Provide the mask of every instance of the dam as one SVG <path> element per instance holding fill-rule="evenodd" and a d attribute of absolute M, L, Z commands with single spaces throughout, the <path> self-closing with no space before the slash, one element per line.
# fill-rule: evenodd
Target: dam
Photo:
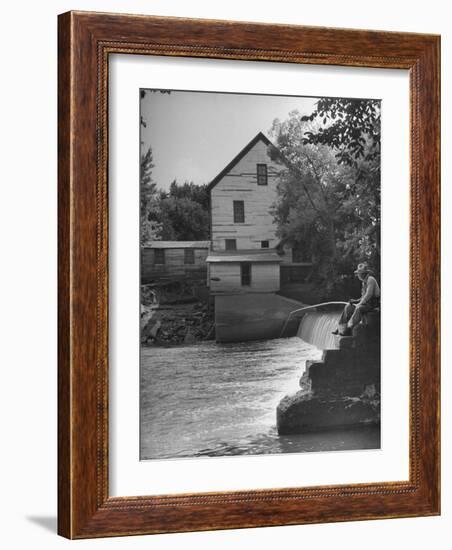
<path fill-rule="evenodd" d="M 325 430 L 346 429 L 369 426 L 379 426 L 380 418 L 380 316 L 379 311 L 368 313 L 360 324 L 354 327 L 352 336 L 338 336 L 331 333 L 336 330 L 345 302 L 330 302 L 309 306 L 273 293 L 215 296 L 216 343 L 229 343 L 290 338 L 296 337 L 319 351 L 320 357 L 315 360 L 307 359 L 300 370 L 298 385 L 300 390 L 294 394 L 289 394 L 281 399 L 276 409 L 277 430 L 279 435 L 300 434 Z"/>
<path fill-rule="evenodd" d="M 295 315 L 288 319 L 293 311 L 303 307 L 303 304 L 295 300 L 284 297 L 275 293 L 245 293 L 241 294 L 228 294 L 215 296 L 215 331 L 217 343 L 228 343 L 263 340 L 279 338 L 285 325 L 284 336 L 296 336 L 300 319 Z"/>
<path fill-rule="evenodd" d="M 325 310 L 321 308 L 306 312 L 300 320 L 297 335 L 302 340 L 316 347 L 321 353 L 321 360 L 308 360 L 304 371 L 299 381 L 300 390 L 294 394 L 286 395 L 280 402 L 277 408 L 277 428 L 280 435 L 294 433 L 306 433 L 324 430 L 340 429 L 372 425 L 379 426 L 380 420 L 380 317 L 379 312 L 372 312 L 366 315 L 363 322 L 354 327 L 352 336 L 338 336 L 331 334 L 336 328 L 342 309 L 335 307 Z"/>

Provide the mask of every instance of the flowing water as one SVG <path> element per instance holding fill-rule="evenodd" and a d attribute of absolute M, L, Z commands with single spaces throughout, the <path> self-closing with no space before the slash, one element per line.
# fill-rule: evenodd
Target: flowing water
<path fill-rule="evenodd" d="M 239 343 L 221 344 L 209 342 L 185 346 L 143 348 L 141 358 L 141 459 L 157 459 L 187 457 L 257 454 L 375 448 L 379 447 L 379 430 L 372 428 L 287 436 L 278 436 L 276 429 L 276 408 L 283 395 L 299 391 L 298 381 L 304 370 L 306 360 L 320 357 L 321 352 L 297 337 L 290 338 Z"/>
<path fill-rule="evenodd" d="M 336 329 L 343 309 L 337 309 L 330 311 L 310 311 L 305 314 L 299 326 L 298 337 L 322 350 L 336 349 L 337 345 L 334 335 L 331 333 Z"/>

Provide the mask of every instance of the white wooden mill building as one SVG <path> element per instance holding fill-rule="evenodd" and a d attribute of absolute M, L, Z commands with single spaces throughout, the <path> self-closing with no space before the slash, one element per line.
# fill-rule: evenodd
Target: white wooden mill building
<path fill-rule="evenodd" d="M 209 184 L 211 207 L 211 249 L 206 260 L 208 267 L 207 273 L 208 283 L 212 294 L 230 293 L 277 292 L 280 288 L 280 264 L 292 262 L 292 249 L 277 247 L 279 242 L 271 209 L 276 200 L 278 179 L 280 171 L 286 168 L 281 159 L 277 149 L 264 134 L 260 131 Z"/>
<path fill-rule="evenodd" d="M 312 264 L 300 257 L 300 251 L 281 245 L 276 233 L 277 228 L 271 210 L 277 198 L 277 188 L 280 172 L 288 168 L 279 151 L 263 133 L 259 132 L 209 184 L 210 202 L 210 241 L 153 241 L 144 247 L 141 254 L 142 278 L 145 282 L 188 278 L 206 281 L 212 295 L 228 294 L 273 293 L 280 290 L 281 282 L 300 280 Z"/>

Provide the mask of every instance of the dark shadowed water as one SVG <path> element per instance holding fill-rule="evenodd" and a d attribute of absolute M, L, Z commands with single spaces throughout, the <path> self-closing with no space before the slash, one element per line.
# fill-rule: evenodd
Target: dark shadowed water
<path fill-rule="evenodd" d="M 141 356 L 141 459 L 158 459 L 203 456 L 212 456 L 362 449 L 379 447 L 379 428 L 372 428 L 290 436 L 278 436 L 276 429 L 276 408 L 283 395 L 299 391 L 298 381 L 304 370 L 306 360 L 320 357 L 320 351 L 295 337 L 291 338 L 230 344 L 204 343 L 187 346 L 143 348 Z"/>

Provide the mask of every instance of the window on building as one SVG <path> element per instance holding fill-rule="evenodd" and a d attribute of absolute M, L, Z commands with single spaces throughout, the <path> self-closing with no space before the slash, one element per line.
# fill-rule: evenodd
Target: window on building
<path fill-rule="evenodd" d="M 251 284 L 251 264 L 249 263 L 242 263 L 240 264 L 241 268 L 241 285 L 244 286 L 250 286 Z"/>
<path fill-rule="evenodd" d="M 236 250 L 237 246 L 236 243 L 236 239 L 226 239 L 225 242 L 225 249 L 228 250 Z"/>
<path fill-rule="evenodd" d="M 267 165 L 265 164 L 257 164 L 257 181 L 258 185 L 266 185 L 268 184 Z"/>
<path fill-rule="evenodd" d="M 269 248 L 269 240 L 264 240 L 262 241 L 261 242 L 261 248 Z"/>
<path fill-rule="evenodd" d="M 194 253 L 194 249 L 187 248 L 189 249 L 184 249 L 184 263 L 187 264 L 194 264 L 195 262 Z"/>
<path fill-rule="evenodd" d="M 154 263 L 157 264 L 165 264 L 165 253 L 164 249 L 154 249 Z"/>
<path fill-rule="evenodd" d="M 234 223 L 244 223 L 245 221 L 244 201 L 233 201 L 233 209 Z"/>

